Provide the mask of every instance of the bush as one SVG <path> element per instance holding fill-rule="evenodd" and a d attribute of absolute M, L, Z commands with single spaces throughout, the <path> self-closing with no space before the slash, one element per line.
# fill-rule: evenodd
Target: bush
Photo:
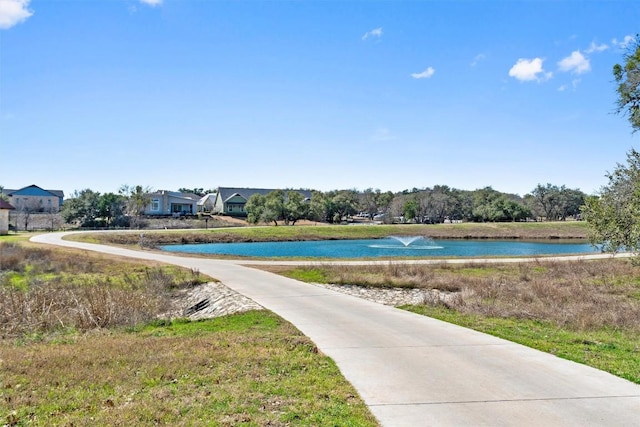
<path fill-rule="evenodd" d="M 0 244 L 0 336 L 13 337 L 36 333 L 47 333 L 62 329 L 70 329 L 84 331 L 97 328 L 127 327 L 151 320 L 167 310 L 174 289 L 197 285 L 203 280 L 198 271 L 185 270 L 174 267 L 150 267 L 130 262 L 122 262 L 115 265 L 113 261 L 106 262 L 98 256 L 85 254 L 79 258 L 75 252 L 59 252 L 34 248 L 26 248 L 16 244 Z"/>

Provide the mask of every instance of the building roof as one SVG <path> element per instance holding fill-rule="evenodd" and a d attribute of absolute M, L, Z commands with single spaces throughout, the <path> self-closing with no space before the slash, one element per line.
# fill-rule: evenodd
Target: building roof
<path fill-rule="evenodd" d="M 276 189 L 243 188 L 223 187 L 218 187 L 218 193 L 222 201 L 226 202 L 228 200 L 236 195 L 238 195 L 247 200 L 254 194 L 260 194 L 264 196 L 276 190 Z M 307 198 L 311 198 L 311 191 L 307 190 L 299 190 L 287 189 L 283 192 L 294 191 L 303 194 Z"/>
<path fill-rule="evenodd" d="M 217 193 L 208 193 L 199 199 L 198 204 L 198 205 L 202 206 L 209 202 L 212 203 L 214 202 L 216 197 L 217 197 Z"/>
<path fill-rule="evenodd" d="M 200 196 L 192 193 L 183 193 L 175 191 L 160 190 L 147 194 L 152 197 L 156 195 L 158 196 L 167 195 L 171 197 L 176 198 L 187 200 L 192 202 L 196 202 L 200 200 Z"/>
<path fill-rule="evenodd" d="M 8 210 L 12 210 L 15 209 L 12 205 L 3 199 L 0 198 L 0 209 Z"/>
<path fill-rule="evenodd" d="M 46 190 L 36 185 L 31 185 L 18 189 L 3 189 L 2 193 L 8 196 L 18 195 L 29 196 L 54 196 L 63 199 L 64 197 L 64 192 L 61 190 Z"/>
<path fill-rule="evenodd" d="M 219 197 L 225 202 L 236 195 L 238 195 L 247 200 L 254 194 L 260 194 L 265 196 L 275 190 L 269 189 L 241 188 L 227 187 L 220 187 L 218 190 Z"/>

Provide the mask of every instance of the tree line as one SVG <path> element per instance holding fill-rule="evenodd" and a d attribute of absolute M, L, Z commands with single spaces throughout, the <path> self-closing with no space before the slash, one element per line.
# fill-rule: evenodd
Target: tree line
<path fill-rule="evenodd" d="M 294 225 L 301 220 L 307 220 L 330 223 L 340 223 L 354 217 L 385 222 L 442 223 L 446 221 L 462 221 L 485 222 L 535 220 L 564 220 L 568 218 L 580 219 L 580 209 L 587 197 L 582 191 L 550 184 L 539 184 L 531 193 L 524 196 L 503 193 L 488 187 L 471 191 L 452 188 L 445 185 L 407 190 L 396 193 L 375 189 L 357 190 L 309 191 L 310 198 L 295 190 L 276 190 L 266 195 L 254 194 L 245 205 L 248 223 L 268 223 Z M 89 228 L 137 228 L 146 208 L 150 202 L 150 187 L 124 185 L 116 192 L 101 193 L 90 189 L 77 190 L 65 201 L 59 214 L 66 223 Z M 29 212 L 17 212 L 21 217 L 29 218 Z"/>
<path fill-rule="evenodd" d="M 513 194 L 502 193 L 490 187 L 470 191 L 451 188 L 445 185 L 439 185 L 429 188 L 407 190 L 397 193 L 383 192 L 378 189 L 354 190 L 338 190 L 326 192 L 311 191 L 311 198 L 307 200 L 300 192 L 293 190 L 276 190 L 266 195 L 258 194 L 251 196 L 245 206 L 248 223 L 271 223 L 278 224 L 278 220 L 287 225 L 292 225 L 303 219 L 332 223 L 339 223 L 355 216 L 385 222 L 442 223 L 448 221 L 497 222 L 501 221 L 552 220 L 580 219 L 581 208 L 584 204 L 587 195 L 580 190 L 549 184 L 540 184 L 530 193 L 523 197 Z"/>
<path fill-rule="evenodd" d="M 590 226 L 591 233 L 590 238 L 593 243 L 601 244 L 603 249 L 608 252 L 631 251 L 636 255 L 634 262 L 640 263 L 637 256 L 640 251 L 640 152 L 633 148 L 628 151 L 626 164 L 618 164 L 614 170 L 606 175 L 609 181 L 607 185 L 602 188 L 598 197 L 591 197 L 586 200 L 584 215 Z M 613 70 L 614 78 L 617 84 L 616 90 L 618 98 L 616 112 L 626 116 L 634 133 L 640 130 L 640 37 L 636 36 L 634 42 L 629 45 L 625 54 L 623 63 L 614 65 Z"/>
<path fill-rule="evenodd" d="M 110 192 L 102 194 L 90 189 L 76 190 L 69 199 L 65 200 L 60 213 L 65 222 L 82 227 L 96 228 L 101 227 L 109 228 L 114 227 L 119 228 L 130 227 L 137 228 L 141 217 L 150 201 L 149 194 L 151 190 L 147 187 L 122 185 L 117 193 Z"/>

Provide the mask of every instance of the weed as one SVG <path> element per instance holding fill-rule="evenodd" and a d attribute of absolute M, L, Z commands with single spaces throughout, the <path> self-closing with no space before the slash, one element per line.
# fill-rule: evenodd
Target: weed
<path fill-rule="evenodd" d="M 80 257 L 71 252 L 59 251 L 46 251 L 36 248 L 27 248 L 14 243 L 0 244 L 0 263 L 3 267 L 0 277 L 0 336 L 4 338 L 26 336 L 33 334 L 45 334 L 68 329 L 86 331 L 96 328 L 127 327 L 151 320 L 166 309 L 173 290 L 202 283 L 206 279 L 196 270 L 187 270 L 174 267 L 150 267 L 129 262 L 118 263 L 118 267 L 114 268 L 113 262 L 106 262 L 102 256 L 90 254 Z"/>
<path fill-rule="evenodd" d="M 274 315 L 263 310 L 199 322 L 158 322 L 131 332 L 116 331 L 106 334 L 93 334 L 62 345 L 39 343 L 19 347 L 0 342 L 2 357 L 0 368 L 0 423 L 11 425 L 227 425 L 326 425 L 376 426 L 375 420 L 330 359 L 316 352 L 312 343 L 291 325 Z"/>

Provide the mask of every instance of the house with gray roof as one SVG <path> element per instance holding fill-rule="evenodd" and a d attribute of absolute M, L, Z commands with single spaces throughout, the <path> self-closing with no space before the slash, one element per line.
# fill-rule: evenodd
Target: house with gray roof
<path fill-rule="evenodd" d="M 145 195 L 149 198 L 149 203 L 144 210 L 144 215 L 156 215 L 160 216 L 173 215 L 195 215 L 198 211 L 198 202 L 202 197 L 192 193 L 185 193 L 174 191 L 161 190 Z"/>
<path fill-rule="evenodd" d="M 216 195 L 213 212 L 217 214 L 242 217 L 246 217 L 247 213 L 245 209 L 245 204 L 252 195 L 256 194 L 260 194 L 264 196 L 276 190 L 272 189 L 242 188 L 224 187 L 219 187 Z M 311 191 L 307 190 L 283 190 L 286 191 L 295 191 L 302 194 L 306 199 L 311 200 Z"/>
<path fill-rule="evenodd" d="M 31 185 L 17 190 L 11 189 L 3 189 L 1 193 L 8 198 L 10 204 L 18 211 L 43 212 L 58 212 L 62 206 L 65 193 L 61 190 L 46 190 L 36 185 Z"/>

